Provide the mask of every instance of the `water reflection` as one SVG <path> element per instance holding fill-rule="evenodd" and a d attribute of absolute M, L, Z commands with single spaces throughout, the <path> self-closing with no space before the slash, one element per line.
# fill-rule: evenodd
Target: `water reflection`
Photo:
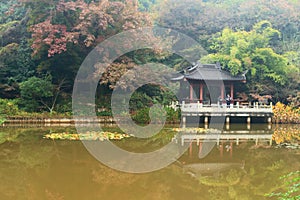
<path fill-rule="evenodd" d="M 178 161 L 167 167 L 158 171 L 139 175 L 119 172 L 105 166 L 100 163 L 89 154 L 80 141 L 55 141 L 42 139 L 42 135 L 53 132 L 75 131 L 74 127 L 40 127 L 36 128 L 30 127 L 6 127 L 0 129 L 0 195 L 0 199 L 104 199 L 193 199 L 270 199 L 263 195 L 279 188 L 282 184 L 278 178 L 287 173 L 299 169 L 300 163 L 300 153 L 298 149 L 293 150 L 282 148 L 278 149 L 274 148 L 275 144 L 270 147 L 269 141 L 259 140 L 257 145 L 255 141 L 240 139 L 238 145 L 235 139 L 225 139 L 219 141 L 205 158 L 199 160 L 199 151 L 201 151 L 201 140 L 192 142 L 190 147 Z M 172 129 L 168 127 L 161 132 L 161 137 L 139 140 L 132 138 L 115 142 L 118 146 L 132 151 L 141 152 L 159 148 L 172 140 L 174 136 Z M 224 130 L 222 134 L 239 134 L 251 135 L 258 134 L 258 131 L 274 131 L 264 127 L 251 126 L 250 130 L 246 127 L 231 125 L 230 130 Z M 106 127 L 107 130 L 116 131 L 117 127 Z M 238 131 L 251 131 L 242 133 Z"/>

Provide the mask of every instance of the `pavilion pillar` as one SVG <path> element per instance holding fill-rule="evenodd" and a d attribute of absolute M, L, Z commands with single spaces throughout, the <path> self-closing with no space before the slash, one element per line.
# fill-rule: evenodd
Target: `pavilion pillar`
<path fill-rule="evenodd" d="M 182 128 L 186 128 L 186 116 L 183 116 L 182 119 Z"/>
<path fill-rule="evenodd" d="M 230 95 L 233 100 L 234 98 L 233 96 L 234 92 L 234 88 L 233 83 L 231 83 L 230 88 Z"/>
<path fill-rule="evenodd" d="M 192 151 L 193 153 L 192 147 L 192 143 L 191 141 L 189 148 L 189 156 L 192 157 Z"/>
<path fill-rule="evenodd" d="M 230 157 L 232 157 L 233 151 L 233 144 L 234 143 L 230 142 Z"/>
<path fill-rule="evenodd" d="M 199 154 L 203 153 L 202 152 L 202 143 L 203 142 L 199 143 Z"/>
<path fill-rule="evenodd" d="M 222 83 L 220 87 L 221 91 L 221 95 L 220 95 L 223 100 L 224 98 L 224 85 Z"/>
<path fill-rule="evenodd" d="M 193 97 L 193 84 L 190 84 L 190 95 L 189 99 L 190 97 L 190 103 L 192 101 Z"/>
<path fill-rule="evenodd" d="M 200 83 L 200 92 L 199 90 L 200 98 L 200 103 L 203 103 L 203 83 Z"/>
<path fill-rule="evenodd" d="M 220 149 L 220 157 L 223 157 L 223 150 L 224 152 L 223 145 L 224 147 L 223 141 L 219 147 Z"/>

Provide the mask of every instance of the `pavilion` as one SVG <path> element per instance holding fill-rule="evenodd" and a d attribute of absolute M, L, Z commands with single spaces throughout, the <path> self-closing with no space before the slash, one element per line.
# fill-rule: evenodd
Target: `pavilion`
<path fill-rule="evenodd" d="M 248 123 L 252 122 L 251 118 L 256 118 L 256 121 L 264 123 L 266 122 L 271 123 L 271 117 L 273 114 L 271 102 L 270 105 L 259 105 L 258 102 L 252 104 L 251 102 L 243 102 L 237 101 L 234 95 L 234 88 L 239 85 L 246 82 L 246 72 L 234 76 L 228 72 L 222 69 L 221 65 L 219 63 L 215 64 L 203 64 L 197 63 L 175 74 L 171 80 L 180 82 L 180 88 L 178 96 L 179 98 L 179 102 L 172 102 L 171 107 L 175 108 L 179 106 L 181 110 L 182 123 L 185 124 L 187 117 L 200 117 L 200 121 L 207 123 L 209 122 L 209 118 L 214 117 L 226 117 L 226 123 L 231 122 L 230 118 L 235 118 L 244 119 Z M 231 97 L 231 101 L 230 106 L 226 105 L 224 99 L 228 93 Z"/>
<path fill-rule="evenodd" d="M 245 73 L 234 76 L 229 73 L 229 72 L 222 70 L 220 63 L 214 64 L 202 64 L 198 63 L 194 65 L 183 70 L 172 78 L 173 81 L 180 81 L 180 93 L 181 99 L 188 103 L 199 102 L 205 104 L 216 104 L 219 99 L 225 99 L 226 95 L 229 94 L 233 100 L 234 98 L 234 88 L 237 84 L 246 82 L 246 78 Z"/>

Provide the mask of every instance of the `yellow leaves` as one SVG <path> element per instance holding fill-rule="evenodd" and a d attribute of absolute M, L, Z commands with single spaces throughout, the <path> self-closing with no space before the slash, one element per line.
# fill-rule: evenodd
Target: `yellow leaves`
<path fill-rule="evenodd" d="M 273 111 L 274 115 L 273 118 L 276 124 L 277 123 L 300 123 L 300 116 L 299 107 L 298 109 L 294 109 L 290 106 L 286 106 L 285 104 L 279 102 L 273 107 Z"/>
<path fill-rule="evenodd" d="M 121 140 L 121 139 L 130 137 L 133 135 L 123 134 L 121 133 L 104 131 L 102 132 L 89 131 L 87 132 L 82 134 L 70 133 L 65 132 L 59 133 L 46 134 L 43 138 L 47 139 L 58 140 L 97 140 L 101 141 L 110 140 Z"/>
<path fill-rule="evenodd" d="M 199 128 L 174 128 L 171 130 L 178 132 L 193 133 L 204 133 L 213 132 L 217 132 L 220 130 L 215 129 L 211 129 Z"/>
<path fill-rule="evenodd" d="M 297 127 L 289 126 L 284 127 L 280 126 L 281 127 L 276 127 L 273 134 L 272 139 L 277 143 L 275 144 L 280 144 L 286 142 L 296 142 L 300 141 L 300 129 L 296 126 Z"/>

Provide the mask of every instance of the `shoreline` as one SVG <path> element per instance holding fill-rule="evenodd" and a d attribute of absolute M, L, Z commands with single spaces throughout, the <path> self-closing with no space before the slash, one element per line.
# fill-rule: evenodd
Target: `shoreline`
<path fill-rule="evenodd" d="M 26 124 L 53 125 L 55 124 L 60 125 L 60 124 L 67 125 L 74 125 L 76 120 L 76 123 L 83 124 L 116 124 L 116 120 L 113 117 L 109 116 L 100 116 L 96 118 L 94 117 L 85 117 L 80 119 L 76 119 L 68 117 L 50 118 L 44 118 L 36 117 L 38 118 L 30 117 L 7 117 L 2 124 L 2 126 L 16 124 Z M 171 121 L 167 121 L 164 123 L 169 124 L 180 124 L 180 123 L 179 119 L 177 122 Z M 121 119 L 118 121 L 122 121 L 122 117 Z"/>
<path fill-rule="evenodd" d="M 45 118 L 41 117 L 21 117 L 17 116 L 19 117 L 9 117 L 5 118 L 5 119 L 1 125 L 3 126 L 9 124 L 41 124 L 39 125 L 46 124 L 44 125 L 51 124 L 71 124 L 69 125 L 75 124 L 75 119 L 71 117 L 56 117 L 52 118 L 46 117 Z M 94 124 L 98 123 L 103 124 L 114 124 L 117 122 L 116 121 L 113 117 L 109 116 L 100 116 L 96 118 L 94 117 L 86 117 L 81 119 L 77 119 L 76 123 L 83 124 Z M 294 125 L 300 124 L 300 123 L 276 123 L 276 120 L 272 119 L 272 123 L 273 125 L 282 124 L 296 124 Z M 180 124 L 180 120 L 176 121 L 167 121 L 164 123 L 169 124 Z M 254 123 L 257 124 L 266 124 L 264 123 Z M 118 120 L 122 122 L 122 119 Z"/>

